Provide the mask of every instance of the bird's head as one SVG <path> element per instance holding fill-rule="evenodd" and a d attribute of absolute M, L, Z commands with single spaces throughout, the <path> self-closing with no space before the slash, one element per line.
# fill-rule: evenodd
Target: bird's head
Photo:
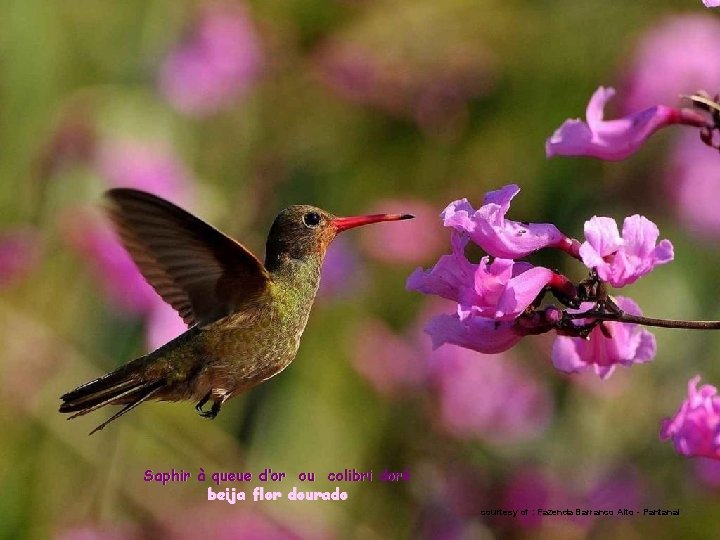
<path fill-rule="evenodd" d="M 385 221 L 394 221 L 414 218 L 409 214 L 379 214 L 351 217 L 338 217 L 319 208 L 307 205 L 293 205 L 280 212 L 273 223 L 268 236 L 266 252 L 266 259 L 268 263 L 280 263 L 283 258 L 300 259 L 311 257 L 318 257 L 323 258 L 328 247 L 338 233 L 359 226 Z"/>

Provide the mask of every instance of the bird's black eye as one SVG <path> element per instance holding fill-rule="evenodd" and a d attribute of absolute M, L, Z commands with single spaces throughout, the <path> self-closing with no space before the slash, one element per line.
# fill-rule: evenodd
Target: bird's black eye
<path fill-rule="evenodd" d="M 303 221 L 306 226 L 311 227 L 315 227 L 320 223 L 321 219 L 320 215 L 316 212 L 308 212 L 303 217 Z"/>

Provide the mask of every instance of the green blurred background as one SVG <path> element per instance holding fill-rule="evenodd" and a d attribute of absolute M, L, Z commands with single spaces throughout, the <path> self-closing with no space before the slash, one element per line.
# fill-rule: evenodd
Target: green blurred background
<path fill-rule="evenodd" d="M 686 228 L 664 175 L 677 132 L 658 133 L 636 156 L 618 164 L 579 159 L 544 159 L 544 141 L 565 118 L 580 116 L 597 85 L 616 86 L 620 96 L 632 70 L 635 46 L 652 27 L 688 12 L 720 25 L 720 18 L 693 0 L 654 1 L 294 0 L 213 4 L 174 0 L 78 1 L 6 0 L 0 9 L 0 232 L 23 234 L 14 274 L 0 283 L 0 535 L 4 538 L 295 538 L 574 538 L 717 537 L 720 487 L 696 464 L 657 439 L 660 419 L 674 413 L 694 373 L 711 383 L 720 381 L 716 334 L 657 330 L 658 355 L 652 364 L 619 370 L 607 382 L 561 375 L 550 366 L 550 338 L 527 338 L 506 357 L 543 393 L 548 415 L 532 433 L 499 441 L 490 430 L 461 433 L 443 427 L 442 386 L 434 376 L 428 339 L 417 330 L 438 306 L 403 286 L 415 266 L 430 267 L 450 246 L 437 215 L 453 199 L 466 197 L 477 207 L 485 191 L 513 182 L 523 187 L 510 212 L 515 219 L 553 222 L 566 233 L 580 238 L 584 221 L 593 215 L 646 214 L 675 245 L 676 260 L 626 290 L 651 317 L 719 319 L 718 240 Z M 312 314 L 296 361 L 280 376 L 228 403 L 214 423 L 198 418 L 190 404 L 146 404 L 91 438 L 86 433 L 109 415 L 104 410 L 68 423 L 57 411 L 58 395 L 146 351 L 147 319 L 142 312 L 120 309 L 106 290 L 124 282 L 106 284 L 82 245 L 83 229 L 73 221 L 96 206 L 103 190 L 118 183 L 103 166 L 119 143 L 136 148 L 160 148 L 181 166 L 189 195 L 181 202 L 261 255 L 265 235 L 275 214 L 290 203 L 311 203 L 343 216 L 384 208 L 420 207 L 430 217 L 395 234 L 390 227 L 347 233 L 337 264 L 334 289 L 322 294 Z M 145 470 L 169 471 L 172 467 L 193 472 L 283 470 L 290 476 L 280 488 L 288 492 L 300 471 L 316 471 L 316 489 L 335 488 L 325 475 L 345 468 L 410 470 L 409 482 L 343 485 L 350 497 L 345 503 L 243 503 L 233 506 L 205 501 L 207 485 L 194 482 L 163 486 L 142 481 Z M 257 53 L 244 72 L 227 76 L 228 91 L 213 105 L 181 106 L 162 85 L 161 76 L 174 50 L 191 46 L 204 9 L 226 11 L 244 20 Z M 483 517 L 479 511 L 501 505 L 535 507 L 597 506 L 592 491 L 614 510 L 633 489 L 634 507 L 680 507 L 680 518 L 538 519 L 530 523 Z M 483 384 L 483 355 L 472 354 L 478 367 L 477 400 L 496 394 L 511 407 L 515 394 Z M 581 280 L 584 270 L 552 253 L 535 259 Z M 395 353 L 381 350 L 392 341 L 407 357 L 404 374 L 384 374 Z M 394 245 L 418 244 L 418 250 L 394 258 Z M 380 360 L 376 379 L 363 372 L 363 363 Z M 215 55 L 233 49 L 221 40 Z M 384 234 L 401 235 L 384 247 Z M 630 489 L 612 484 L 632 480 Z"/>

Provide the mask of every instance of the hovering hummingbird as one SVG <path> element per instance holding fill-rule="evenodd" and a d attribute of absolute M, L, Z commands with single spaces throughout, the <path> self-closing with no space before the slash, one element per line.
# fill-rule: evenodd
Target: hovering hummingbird
<path fill-rule="evenodd" d="M 264 265 L 245 247 L 208 224 L 166 200 L 139 190 L 119 188 L 106 192 L 109 214 L 123 244 L 144 277 L 160 296 L 178 312 L 190 329 L 163 346 L 63 395 L 60 413 L 73 413 L 71 419 L 110 404 L 126 406 L 93 430 L 92 434 L 149 399 L 174 401 L 193 399 L 201 417 L 215 418 L 226 400 L 261 383 L 285 369 L 295 357 L 319 284 L 321 267 L 327 248 L 338 233 L 358 226 L 384 221 L 411 219 L 409 214 L 382 214 L 353 217 L 338 217 L 313 206 L 296 205 L 283 209 L 274 220 L 267 239 Z M 209 400 L 213 406 L 204 409 Z"/>

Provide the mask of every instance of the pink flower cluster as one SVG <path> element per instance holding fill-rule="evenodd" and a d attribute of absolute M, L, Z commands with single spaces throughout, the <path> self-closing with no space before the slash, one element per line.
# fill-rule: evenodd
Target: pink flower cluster
<path fill-rule="evenodd" d="M 611 88 L 598 88 L 588 103 L 585 120 L 567 119 L 546 142 L 546 156 L 585 156 L 608 160 L 622 160 L 633 154 L 658 130 L 671 125 L 683 125 L 698 128 L 701 141 L 708 147 L 719 150 L 716 134 L 720 132 L 720 116 L 703 100 L 718 101 L 697 90 L 702 87 L 714 91 L 720 75 L 720 66 L 714 54 L 720 44 L 720 23 L 706 15 L 684 15 L 667 18 L 642 37 L 630 66 L 623 103 L 626 116 L 612 120 L 604 120 L 604 108 L 616 92 Z M 618 288 L 630 284 L 654 268 L 673 259 L 673 247 L 666 239 L 657 244 L 659 232 L 653 223 L 638 215 L 626 218 L 621 236 L 614 219 L 594 217 L 585 224 L 586 242 L 579 247 L 578 256 L 604 282 Z M 720 229 L 716 205 L 717 154 L 709 152 L 689 136 L 694 134 L 688 130 L 676 144 L 667 171 L 667 181 L 682 222 L 694 232 L 704 236 L 715 235 Z M 650 361 L 655 353 L 654 337 L 646 330 L 618 322 L 603 322 L 601 332 L 591 326 L 586 340 L 560 335 L 553 346 L 554 365 L 563 371 L 577 371 L 587 368 L 586 358 L 593 357 L 593 370 L 603 378 L 609 376 L 615 365 Z M 689 382 L 689 394 L 674 417 L 663 422 L 660 439 L 672 440 L 678 452 L 684 455 L 720 459 L 720 398 L 715 387 L 708 385 L 698 386 L 698 375 Z M 675 108 L 657 104 L 692 92 L 693 109 Z M 628 298 L 616 298 L 618 308 L 629 314 L 640 314 L 639 307 Z M 581 327 L 592 322 L 575 317 L 571 324 Z M 720 7 L 719 0 L 703 0 L 705 7 Z M 582 305 L 581 313 L 593 305 Z"/>
<path fill-rule="evenodd" d="M 488 354 L 506 351 L 527 335 L 544 333 L 556 328 L 559 334 L 553 347 L 553 362 L 556 368 L 569 373 L 592 370 L 604 379 L 618 366 L 651 361 L 657 351 L 653 335 L 634 324 L 595 321 L 591 318 L 571 317 L 569 322 L 559 324 L 564 314 L 575 315 L 590 312 L 595 304 L 591 302 L 580 303 L 577 289 L 567 278 L 548 268 L 517 260 L 543 248 L 557 248 L 582 261 L 601 281 L 619 287 L 631 284 L 654 268 L 673 260 L 673 246 L 667 239 L 658 243 L 659 231 L 653 222 L 639 215 L 627 217 L 621 236 L 613 218 L 594 217 L 585 223 L 585 243 L 568 237 L 552 224 L 538 224 L 514 221 L 506 218 L 511 199 L 520 191 L 516 185 L 509 185 L 485 195 L 482 207 L 475 211 L 465 199 L 451 203 L 441 215 L 445 225 L 451 228 L 451 254 L 442 256 L 431 270 L 416 269 L 407 280 L 407 289 L 456 301 L 456 313 L 435 316 L 426 327 L 435 348 L 449 343 Z M 580 309 L 538 309 L 544 293 L 550 291 L 566 305 Z M 465 248 L 470 240 L 489 253 L 476 264 L 466 259 Z M 642 315 L 639 308 L 631 299 L 619 297 L 614 299 L 617 308 L 633 315 Z"/>

